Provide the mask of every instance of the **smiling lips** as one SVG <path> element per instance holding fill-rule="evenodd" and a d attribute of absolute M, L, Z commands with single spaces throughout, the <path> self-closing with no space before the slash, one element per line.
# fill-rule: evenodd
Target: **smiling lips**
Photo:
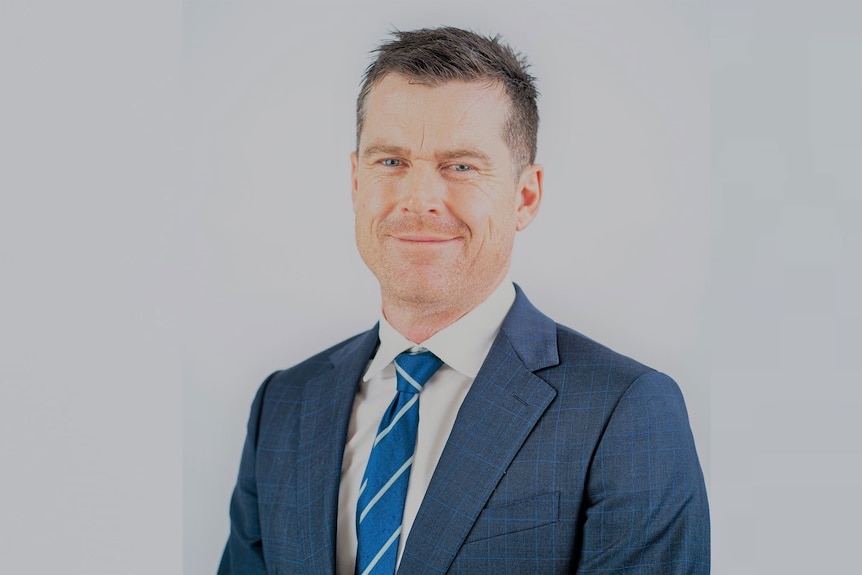
<path fill-rule="evenodd" d="M 424 234 L 407 234 L 405 235 L 392 235 L 395 239 L 406 242 L 429 244 L 440 244 L 449 242 L 458 238 L 452 237 L 443 237 Z"/>
<path fill-rule="evenodd" d="M 436 221 L 424 221 L 420 218 L 401 217 L 382 220 L 377 232 L 383 237 L 389 237 L 407 245 L 424 245 L 429 246 L 446 244 L 466 237 L 467 233 L 466 225 L 457 220 L 451 219 Z"/>

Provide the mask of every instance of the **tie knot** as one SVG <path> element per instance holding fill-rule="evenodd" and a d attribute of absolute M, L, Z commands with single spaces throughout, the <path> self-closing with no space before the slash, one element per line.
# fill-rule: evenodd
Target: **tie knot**
<path fill-rule="evenodd" d="M 394 361 L 397 379 L 397 388 L 399 392 L 418 393 L 424 385 L 443 363 L 439 358 L 429 351 L 418 353 L 405 352 L 397 356 Z"/>

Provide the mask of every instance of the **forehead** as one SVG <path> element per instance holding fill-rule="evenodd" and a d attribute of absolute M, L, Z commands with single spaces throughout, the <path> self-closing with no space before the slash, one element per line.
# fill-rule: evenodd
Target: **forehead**
<path fill-rule="evenodd" d="M 496 82 L 467 82 L 455 80 L 433 85 L 410 79 L 399 74 L 389 74 L 381 79 L 369 93 L 361 137 L 364 146 L 369 140 L 383 137 L 414 139 L 418 137 L 423 143 L 451 142 L 452 139 L 469 140 L 463 143 L 477 144 L 480 140 L 487 145 L 504 144 L 504 127 L 509 114 L 509 100 L 502 87 Z"/>

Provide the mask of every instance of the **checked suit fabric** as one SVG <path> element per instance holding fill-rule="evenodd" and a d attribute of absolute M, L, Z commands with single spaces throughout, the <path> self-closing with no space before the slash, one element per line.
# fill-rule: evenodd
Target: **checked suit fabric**
<path fill-rule="evenodd" d="M 419 393 L 426 382 L 439 368 L 443 362 L 429 351 L 416 353 L 406 352 L 399 355 L 394 361 L 396 371 L 397 393 L 382 419 L 373 445 L 361 486 L 357 506 L 357 529 L 358 545 L 356 575 L 391 575 L 395 572 L 398 543 L 402 527 L 402 518 L 409 479 L 415 448 L 419 417 Z"/>

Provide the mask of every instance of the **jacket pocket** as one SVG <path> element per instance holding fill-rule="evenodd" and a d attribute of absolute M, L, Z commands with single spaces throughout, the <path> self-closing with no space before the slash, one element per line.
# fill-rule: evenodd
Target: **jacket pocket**
<path fill-rule="evenodd" d="M 466 538 L 465 543 L 472 542 L 535 528 L 557 522 L 559 518 L 559 504 L 560 496 L 559 492 L 551 492 L 528 498 L 493 500 L 482 510 L 476 522 Z"/>

